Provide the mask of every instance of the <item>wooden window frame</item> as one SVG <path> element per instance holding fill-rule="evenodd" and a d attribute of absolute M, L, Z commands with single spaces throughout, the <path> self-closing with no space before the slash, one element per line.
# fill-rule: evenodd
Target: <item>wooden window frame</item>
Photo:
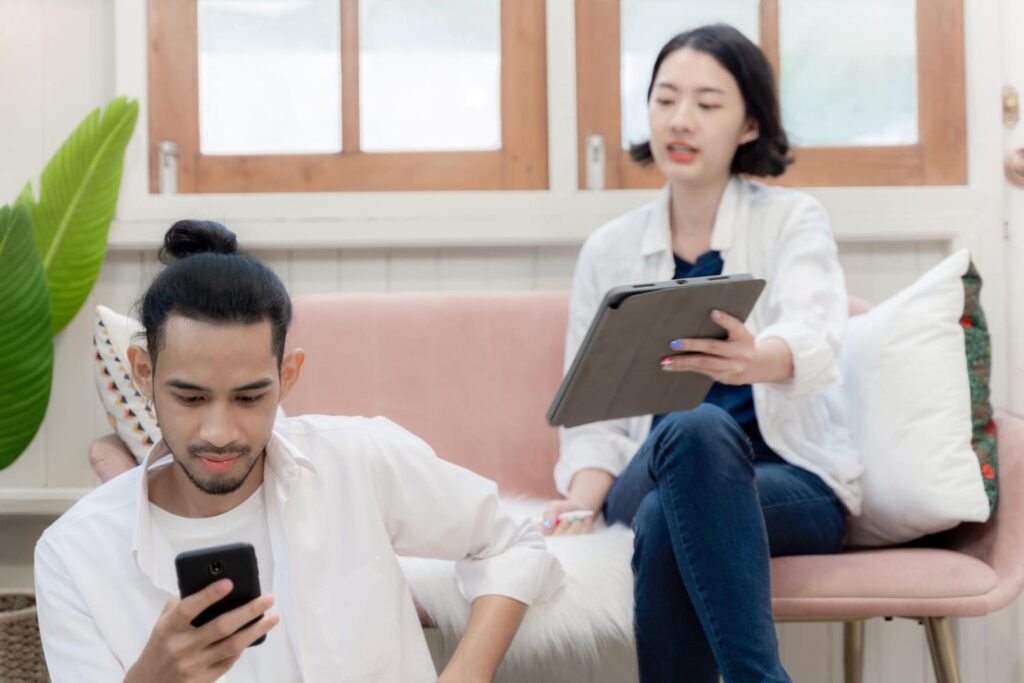
<path fill-rule="evenodd" d="M 918 0 L 916 17 L 919 139 L 917 144 L 892 146 L 806 147 L 791 150 L 795 161 L 780 178 L 758 178 L 772 184 L 800 187 L 966 185 L 966 122 L 963 1 L 959 0 Z M 584 142 L 588 135 L 602 135 L 605 142 L 605 187 L 613 189 L 654 188 L 665 184 L 656 166 L 642 167 L 630 160 L 628 151 L 621 149 L 621 109 L 620 78 L 621 32 L 619 0 L 576 0 L 576 23 L 579 184 L 584 188 L 586 176 Z M 778 78 L 780 61 L 778 0 L 760 0 L 760 43 Z"/>
<path fill-rule="evenodd" d="M 548 189 L 547 94 L 545 0 L 501 0 L 501 149 L 492 151 L 414 152 L 367 153 L 359 151 L 358 0 L 340 0 L 342 58 L 342 152 L 333 154 L 207 155 L 200 153 L 199 134 L 197 0 L 148 0 L 149 192 L 158 192 L 157 149 L 160 140 L 173 140 L 178 146 L 178 193 L 217 193 L 351 191 L 523 190 Z"/>

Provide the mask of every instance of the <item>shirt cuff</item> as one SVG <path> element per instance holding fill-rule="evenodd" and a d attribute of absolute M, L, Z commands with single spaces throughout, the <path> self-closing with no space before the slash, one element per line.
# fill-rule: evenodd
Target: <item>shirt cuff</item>
<path fill-rule="evenodd" d="M 537 539 L 529 538 L 497 555 L 484 558 L 465 558 L 456 562 L 456 581 L 459 590 L 469 604 L 482 595 L 499 595 L 511 598 L 528 605 L 548 600 L 565 582 L 565 573 L 558 559 L 548 551 L 539 531 L 533 531 Z"/>
<path fill-rule="evenodd" d="M 763 329 L 757 336 L 758 341 L 772 337 L 782 338 L 790 348 L 794 371 L 793 375 L 788 381 L 770 383 L 767 385 L 791 399 L 816 394 L 841 384 L 842 378 L 836 363 L 838 344 L 831 343 L 827 336 L 818 331 L 813 331 L 804 325 L 791 322 L 778 322 Z"/>
<path fill-rule="evenodd" d="M 597 469 L 606 471 L 615 477 L 620 474 L 640 446 L 637 442 L 623 434 L 603 431 L 599 433 L 591 427 L 591 433 L 571 435 L 563 433 L 562 452 L 555 468 L 555 480 L 556 488 L 562 495 L 567 496 L 572 479 L 577 472 L 583 469 Z M 572 429 L 589 429 L 587 426 Z"/>

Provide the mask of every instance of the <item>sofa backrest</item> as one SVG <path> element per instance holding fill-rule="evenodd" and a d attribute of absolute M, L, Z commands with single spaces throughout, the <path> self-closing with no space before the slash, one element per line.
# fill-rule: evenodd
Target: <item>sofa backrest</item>
<path fill-rule="evenodd" d="M 546 423 L 547 410 L 561 379 L 568 300 L 568 293 L 528 292 L 502 293 L 345 293 L 299 297 L 294 300 L 294 320 L 286 348 L 302 347 L 308 356 L 299 382 L 283 406 L 288 415 L 313 413 L 388 417 L 425 440 L 441 457 L 497 481 L 503 494 L 518 493 L 541 497 L 554 497 L 553 469 L 558 453 L 557 430 Z"/>

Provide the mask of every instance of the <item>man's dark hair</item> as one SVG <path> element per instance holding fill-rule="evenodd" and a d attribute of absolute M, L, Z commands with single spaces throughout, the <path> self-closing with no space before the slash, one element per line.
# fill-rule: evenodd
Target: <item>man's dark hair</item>
<path fill-rule="evenodd" d="M 166 320 L 173 313 L 195 320 L 217 324 L 249 324 L 268 319 L 272 330 L 272 350 L 281 366 L 285 339 L 291 320 L 291 300 L 283 284 L 271 269 L 256 259 L 238 252 L 236 235 L 220 224 L 212 221 L 184 220 L 176 222 L 167 232 L 158 258 L 167 266 L 155 278 L 139 303 L 141 321 L 145 331 L 149 353 L 154 365 L 162 343 Z"/>
<path fill-rule="evenodd" d="M 758 138 L 742 145 L 737 150 L 731 165 L 731 172 L 760 176 L 780 176 L 793 160 L 788 155 L 789 143 L 781 122 L 781 115 L 771 66 L 761 50 L 734 27 L 722 23 L 700 27 L 678 34 L 666 43 L 655 60 L 647 95 L 648 102 L 652 94 L 656 76 L 664 59 L 677 50 L 687 47 L 710 55 L 736 79 L 744 101 L 747 115 L 755 119 L 759 128 Z M 630 146 L 630 158 L 642 165 L 649 165 L 653 160 L 650 143 L 648 141 Z"/>

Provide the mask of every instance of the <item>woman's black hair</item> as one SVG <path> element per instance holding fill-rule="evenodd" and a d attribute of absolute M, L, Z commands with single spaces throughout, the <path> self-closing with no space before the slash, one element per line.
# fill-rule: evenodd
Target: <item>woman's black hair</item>
<path fill-rule="evenodd" d="M 158 258 L 167 266 L 155 278 L 139 303 L 140 315 L 151 359 L 155 363 L 162 342 L 166 320 L 172 314 L 178 314 L 191 319 L 218 324 L 249 324 L 268 319 L 272 330 L 272 352 L 276 355 L 279 368 L 283 357 L 285 337 L 291 321 L 291 300 L 283 284 L 271 269 L 256 259 L 238 252 L 236 235 L 218 222 L 181 219 L 167 231 Z"/>
<path fill-rule="evenodd" d="M 755 119 L 760 133 L 757 138 L 738 147 L 731 164 L 731 172 L 759 176 L 780 176 L 793 160 L 788 156 L 789 143 L 781 122 L 781 115 L 771 66 L 762 51 L 739 31 L 730 25 L 715 24 L 700 27 L 678 34 L 666 43 L 655 60 L 647 95 L 649 102 L 659 69 L 664 59 L 674 52 L 685 47 L 709 54 L 735 78 L 744 101 L 747 115 Z M 630 158 L 642 165 L 649 165 L 653 160 L 650 143 L 648 141 L 630 146 Z"/>

